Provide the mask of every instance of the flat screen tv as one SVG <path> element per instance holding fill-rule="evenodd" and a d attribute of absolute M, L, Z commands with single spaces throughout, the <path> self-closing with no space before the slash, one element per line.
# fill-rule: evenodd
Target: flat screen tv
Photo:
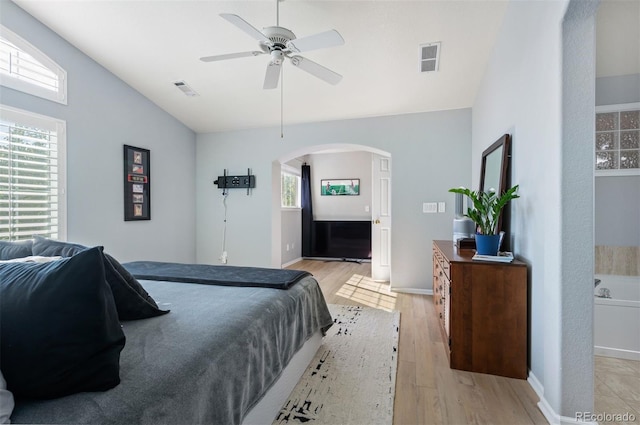
<path fill-rule="evenodd" d="M 312 256 L 316 257 L 346 259 L 371 259 L 371 221 L 314 221 L 312 237 L 313 243 Z"/>

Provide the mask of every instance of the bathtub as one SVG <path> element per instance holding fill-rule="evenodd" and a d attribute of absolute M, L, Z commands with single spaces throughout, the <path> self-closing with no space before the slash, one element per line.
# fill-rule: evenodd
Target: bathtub
<path fill-rule="evenodd" d="M 611 298 L 594 297 L 594 351 L 596 355 L 635 360 L 640 360 L 640 276 L 595 275 L 595 279 L 600 279 L 601 283 L 595 288 L 594 295 L 600 294 L 600 288 L 609 288 Z"/>

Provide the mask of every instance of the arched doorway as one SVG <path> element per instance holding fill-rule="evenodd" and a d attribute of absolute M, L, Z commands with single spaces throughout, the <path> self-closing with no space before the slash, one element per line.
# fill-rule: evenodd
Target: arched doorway
<path fill-rule="evenodd" d="M 334 154 L 339 155 L 346 152 L 365 152 L 371 154 L 371 187 L 361 189 L 370 191 L 371 199 L 370 205 L 365 206 L 367 217 L 372 222 L 372 252 L 371 256 L 373 279 L 389 282 L 391 274 L 391 156 L 389 152 L 363 145 L 362 144 L 327 144 L 305 147 L 290 152 L 273 161 L 272 172 L 273 191 L 280 191 L 280 176 L 283 164 L 297 158 L 302 158 L 314 154 Z M 272 262 L 275 266 L 282 267 L 282 246 L 289 244 L 283 236 L 284 232 L 290 235 L 290 229 L 284 228 L 279 204 L 275 201 L 272 205 L 272 234 L 273 238 L 272 249 Z"/>

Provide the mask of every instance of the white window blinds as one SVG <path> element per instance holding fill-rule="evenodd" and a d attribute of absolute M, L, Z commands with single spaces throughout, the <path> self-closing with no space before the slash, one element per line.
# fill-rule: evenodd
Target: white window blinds
<path fill-rule="evenodd" d="M 25 40 L 3 26 L 0 26 L 0 84 L 27 93 L 66 104 L 66 71 L 53 61 Z"/>
<path fill-rule="evenodd" d="M 65 239 L 64 180 L 64 122 L 1 106 L 0 111 L 0 240 L 7 240 L 11 241 L 29 239 L 35 234 L 56 239 Z"/>

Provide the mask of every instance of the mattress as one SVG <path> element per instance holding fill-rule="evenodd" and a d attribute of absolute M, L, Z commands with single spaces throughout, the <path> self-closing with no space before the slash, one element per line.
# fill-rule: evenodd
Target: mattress
<path fill-rule="evenodd" d="M 253 287 L 233 287 L 162 281 L 139 281 L 161 308 L 169 308 L 172 312 L 162 316 L 122 323 L 127 340 L 120 359 L 120 385 L 105 392 L 85 392 L 51 400 L 18 400 L 11 418 L 13 423 L 106 424 L 240 424 L 248 411 L 257 403 L 278 378 L 288 362 L 310 336 L 319 330 L 324 331 L 331 326 L 332 320 L 317 281 L 308 275 L 287 290 Z"/>

